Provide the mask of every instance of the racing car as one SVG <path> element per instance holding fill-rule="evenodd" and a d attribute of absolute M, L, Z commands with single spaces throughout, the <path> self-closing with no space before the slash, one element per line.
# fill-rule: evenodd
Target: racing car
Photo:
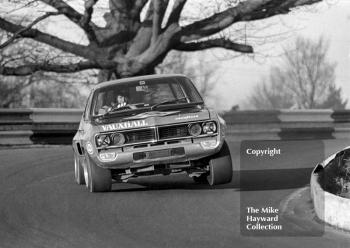
<path fill-rule="evenodd" d="M 177 173 L 187 173 L 195 182 L 213 185 L 229 183 L 232 178 L 232 166 L 231 157 L 228 145 L 225 139 L 225 121 L 213 110 L 207 107 L 198 91 L 190 79 L 183 75 L 148 75 L 104 82 L 97 85 L 90 93 L 79 126 L 72 143 L 74 154 L 75 181 L 81 185 L 85 184 L 90 192 L 102 192 L 111 191 L 112 183 L 125 182 L 136 177 L 159 175 L 167 175 Z"/>

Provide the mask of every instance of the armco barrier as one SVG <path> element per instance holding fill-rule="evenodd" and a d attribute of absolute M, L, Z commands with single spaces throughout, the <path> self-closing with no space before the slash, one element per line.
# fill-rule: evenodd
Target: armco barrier
<path fill-rule="evenodd" d="M 254 140 L 297 140 L 320 139 L 333 139 L 350 138 L 350 111 L 348 110 L 341 111 L 323 110 L 280 110 L 276 111 L 239 111 L 223 115 L 223 117 L 227 123 L 227 135 L 230 140 L 245 140 L 249 139 Z"/>
<path fill-rule="evenodd" d="M 72 139 L 78 128 L 82 113 L 82 109 L 34 109 L 31 117 L 33 121 L 33 133 L 30 138 L 33 143 L 48 144 L 71 144 Z"/>
<path fill-rule="evenodd" d="M 17 145 L 40 144 L 70 144 L 73 137 L 78 127 L 82 112 L 82 109 L 52 109 L 54 108 L 46 109 L 35 108 L 31 109 L 17 109 L 13 110 L 9 109 L 0 109 L 0 145 Z"/>
<path fill-rule="evenodd" d="M 330 193 L 323 190 L 318 180 L 319 174 L 323 169 L 324 167 L 328 165 L 330 161 L 334 158 L 336 154 L 333 154 L 320 164 L 316 166 L 311 175 L 310 185 L 311 191 L 311 197 L 313 201 L 315 212 L 318 218 L 328 224 L 338 228 L 350 231 L 350 210 L 349 212 L 350 204 L 350 199 L 344 198 Z M 344 149 L 348 149 L 348 147 Z"/>
<path fill-rule="evenodd" d="M 278 110 L 274 111 L 240 111 L 227 113 L 222 116 L 226 120 L 227 126 L 226 136 L 229 141 L 254 140 L 280 140 L 315 139 L 333 139 L 350 138 L 350 110 L 337 111 L 327 110 Z M 43 144 L 70 144 L 72 138 L 78 127 L 79 121 L 82 113 L 82 109 L 42 109 L 34 108 L 32 109 L 0 109 L 0 145 Z"/>

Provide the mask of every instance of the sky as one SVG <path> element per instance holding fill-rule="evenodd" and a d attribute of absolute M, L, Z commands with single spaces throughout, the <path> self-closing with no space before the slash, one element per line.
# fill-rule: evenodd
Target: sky
<path fill-rule="evenodd" d="M 216 108 L 221 109 L 229 109 L 234 105 L 239 105 L 241 109 L 249 108 L 248 99 L 254 86 L 264 77 L 268 77 L 270 68 L 272 66 L 278 65 L 281 61 L 280 56 L 282 52 L 282 48 L 290 46 L 298 35 L 308 38 L 317 40 L 321 35 L 330 41 L 329 56 L 329 60 L 337 63 L 336 72 L 336 85 L 341 87 L 343 92 L 343 97 L 347 98 L 350 94 L 350 85 L 348 82 L 350 78 L 350 33 L 348 28 L 350 23 L 350 0 L 325 0 L 321 3 L 309 7 L 296 10 L 286 15 L 281 15 L 258 22 L 259 27 L 255 28 L 257 32 L 255 35 L 262 37 L 268 37 L 272 35 L 278 35 L 273 39 L 268 39 L 264 43 L 261 38 L 254 46 L 256 53 L 254 56 L 238 56 L 234 53 L 229 54 L 222 49 L 215 49 L 205 52 L 205 65 L 209 67 L 216 67 L 217 69 L 215 77 L 216 83 L 213 93 L 220 101 L 217 102 Z M 86 41 L 81 30 L 72 28 L 74 25 L 67 21 L 62 21 L 61 17 L 57 16 L 52 18 L 44 30 L 48 31 L 62 38 L 76 42 L 85 43 Z M 186 5 L 186 11 L 191 14 L 196 12 L 200 12 L 193 3 L 197 0 L 190 0 Z M 93 18 L 96 22 L 103 22 L 102 16 L 95 15 Z M 27 10 L 23 9 L 16 12 L 25 15 Z M 99 3 L 105 3 L 108 1 L 99 1 Z M 202 54 L 198 59 L 204 59 Z M 79 5 L 74 6 L 79 10 Z M 196 59 L 196 54 L 192 57 Z M 225 54 L 225 59 L 223 59 L 223 54 Z M 204 3 L 198 0 L 200 4 Z M 288 35 L 279 35 L 284 33 Z M 78 1 L 70 1 L 73 3 Z M 249 37 L 247 41 L 249 44 Z"/>
<path fill-rule="evenodd" d="M 301 36 L 317 40 L 320 36 L 324 36 L 330 43 L 328 60 L 337 63 L 336 72 L 336 85 L 341 87 L 344 99 L 350 97 L 350 34 L 349 30 L 350 22 L 350 0 L 333 0 L 331 1 L 325 1 L 317 6 L 316 10 L 308 11 L 295 11 L 291 14 L 270 18 L 269 21 L 278 22 L 280 23 L 274 28 L 284 30 L 286 26 L 290 27 L 292 32 L 289 37 L 278 42 L 274 42 L 266 45 L 267 49 L 272 45 L 274 53 L 278 51 L 283 47 L 288 47 L 294 40 L 296 36 Z M 249 108 L 247 101 L 251 91 L 261 78 L 269 76 L 270 67 L 278 65 L 281 61 L 279 57 L 274 56 L 253 60 L 245 56 L 220 63 L 220 84 L 214 89 L 222 100 L 220 104 L 220 108 L 227 109 L 236 104 L 243 108 Z M 263 51 L 265 46 L 259 47 L 254 48 Z M 348 108 L 350 107 L 348 102 Z"/>

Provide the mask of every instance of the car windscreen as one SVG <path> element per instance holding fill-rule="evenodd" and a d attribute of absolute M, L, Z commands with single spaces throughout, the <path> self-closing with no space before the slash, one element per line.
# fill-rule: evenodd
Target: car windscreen
<path fill-rule="evenodd" d="M 170 78 L 159 78 L 135 81 L 131 81 L 122 83 L 118 83 L 97 89 L 94 93 L 91 113 L 93 116 L 102 115 L 110 111 L 116 112 L 117 111 L 123 111 L 144 108 L 148 108 L 155 105 L 162 104 L 176 104 L 197 103 L 203 101 L 197 90 L 189 79 L 184 77 L 172 77 Z"/>

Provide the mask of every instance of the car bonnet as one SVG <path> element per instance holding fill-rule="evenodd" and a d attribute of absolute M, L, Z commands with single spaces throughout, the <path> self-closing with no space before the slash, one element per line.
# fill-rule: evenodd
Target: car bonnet
<path fill-rule="evenodd" d="M 132 116 L 125 117 L 121 117 L 114 119 L 115 121 L 104 124 L 97 125 L 99 132 L 106 132 L 122 130 L 139 128 L 143 128 L 162 125 L 169 125 L 178 123 L 191 122 L 206 120 L 210 119 L 209 111 L 205 108 L 200 109 L 196 108 L 190 108 L 188 109 L 179 110 L 159 111 L 151 111 L 145 112 Z"/>

